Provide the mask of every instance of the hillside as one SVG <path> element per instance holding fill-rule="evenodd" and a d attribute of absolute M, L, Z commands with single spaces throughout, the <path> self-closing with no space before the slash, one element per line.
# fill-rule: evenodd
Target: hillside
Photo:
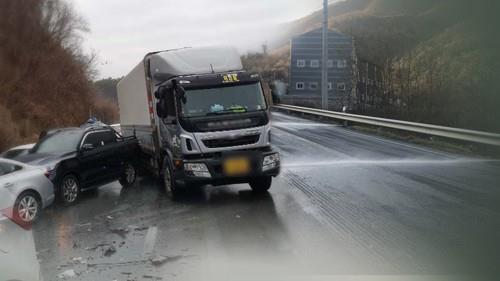
<path fill-rule="evenodd" d="M 358 58 L 369 61 L 384 68 L 387 88 L 382 91 L 403 100 L 404 109 L 389 110 L 394 117 L 416 121 L 487 130 L 500 132 L 500 125 L 497 110 L 500 106 L 500 88 L 494 79 L 500 75 L 499 56 L 500 37 L 497 28 L 500 24 L 500 20 L 496 14 L 500 9 L 500 2 L 491 0 L 474 1 L 460 0 L 348 0 L 330 5 L 330 27 L 355 37 Z M 281 34 L 271 45 L 275 49 L 285 50 L 290 38 L 301 33 L 320 27 L 322 14 L 318 11 L 302 19 L 283 26 Z M 364 112 L 374 115 L 383 115 L 380 111 Z M 403 84 L 402 74 L 407 76 Z"/>
<path fill-rule="evenodd" d="M 408 51 L 420 43 L 437 35 L 458 24 L 464 23 L 489 28 L 495 23 L 499 22 L 494 13 L 500 5 L 493 0 L 485 0 L 474 2 L 463 0 L 347 0 L 329 5 L 330 28 L 334 28 L 357 37 L 362 41 L 367 36 L 371 44 L 387 44 L 398 45 L 394 48 Z M 280 35 L 271 44 L 274 49 L 287 44 L 291 37 L 321 27 L 322 15 L 321 10 L 310 15 L 282 26 Z"/>
<path fill-rule="evenodd" d="M 17 144 L 31 142 L 37 139 L 40 131 L 50 128 L 80 125 L 87 119 L 90 113 L 109 120 L 115 118 L 116 112 L 108 103 L 96 97 L 94 88 L 90 80 L 93 72 L 93 58 L 81 53 L 79 33 L 87 31 L 85 23 L 73 10 L 65 0 L 27 0 L 25 1 L 0 1 L 0 119 L 0 151 Z"/>

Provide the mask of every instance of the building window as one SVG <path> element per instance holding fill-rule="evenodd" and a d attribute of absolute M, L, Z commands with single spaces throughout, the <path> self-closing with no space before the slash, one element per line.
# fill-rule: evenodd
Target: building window
<path fill-rule="evenodd" d="M 329 67 L 327 68 L 333 68 L 334 66 L 334 64 L 333 60 L 328 60 L 327 66 Z"/>
<path fill-rule="evenodd" d="M 319 60 L 311 60 L 310 65 L 312 68 L 318 68 L 319 66 Z"/>
<path fill-rule="evenodd" d="M 318 83 L 316 82 L 310 82 L 309 85 L 309 89 L 312 90 L 317 90 L 318 88 Z"/>
<path fill-rule="evenodd" d="M 342 90 L 342 91 L 346 90 L 346 86 L 345 83 L 337 83 L 337 90 Z"/>
<path fill-rule="evenodd" d="M 328 90 L 332 90 L 333 89 L 333 85 L 332 82 L 328 82 Z"/>
<path fill-rule="evenodd" d="M 337 68 L 346 68 L 347 66 L 347 60 L 338 60 L 337 63 Z"/>
<path fill-rule="evenodd" d="M 304 68 L 306 65 L 306 61 L 302 59 L 298 59 L 297 62 L 297 67 L 300 68 Z"/>
<path fill-rule="evenodd" d="M 304 82 L 297 82 L 296 85 L 296 89 L 299 90 L 303 90 L 304 88 Z"/>

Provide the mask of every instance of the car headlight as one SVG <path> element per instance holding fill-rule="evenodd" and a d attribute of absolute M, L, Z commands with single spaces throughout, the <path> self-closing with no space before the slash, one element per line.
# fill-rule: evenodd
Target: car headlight
<path fill-rule="evenodd" d="M 188 172 L 191 172 L 194 176 L 199 177 L 206 177 L 210 178 L 212 176 L 211 175 L 206 164 L 202 163 L 185 163 L 184 166 L 184 170 Z"/>
<path fill-rule="evenodd" d="M 262 166 L 263 171 L 269 170 L 279 166 L 280 158 L 278 153 L 275 153 L 264 157 Z"/>
<path fill-rule="evenodd" d="M 56 177 L 57 167 L 58 169 L 58 163 L 50 165 L 47 165 L 44 169 L 44 174 L 49 180 L 54 181 Z"/>

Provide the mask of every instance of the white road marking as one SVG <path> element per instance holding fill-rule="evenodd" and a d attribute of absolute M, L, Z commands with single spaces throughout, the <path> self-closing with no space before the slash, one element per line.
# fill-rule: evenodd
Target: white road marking
<path fill-rule="evenodd" d="M 157 236 L 158 230 L 157 226 L 151 226 L 153 227 L 149 227 L 145 237 L 145 241 L 144 246 L 143 256 L 147 256 L 153 254 L 154 252 L 154 247 L 156 243 Z"/>

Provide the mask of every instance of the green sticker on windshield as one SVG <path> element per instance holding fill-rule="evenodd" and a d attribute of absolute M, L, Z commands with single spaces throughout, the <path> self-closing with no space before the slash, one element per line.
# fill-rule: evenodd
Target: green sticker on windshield
<path fill-rule="evenodd" d="M 233 106 L 228 109 L 232 111 L 232 112 L 239 113 L 243 113 L 247 111 L 245 107 L 241 106 Z"/>

